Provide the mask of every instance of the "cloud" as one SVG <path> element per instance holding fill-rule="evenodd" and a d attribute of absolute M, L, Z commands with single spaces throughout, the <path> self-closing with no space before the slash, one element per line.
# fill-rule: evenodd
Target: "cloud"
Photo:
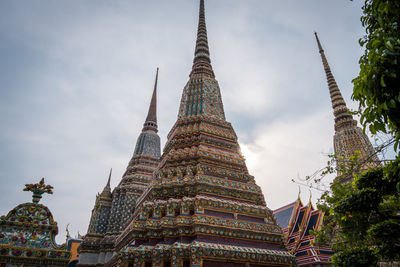
<path fill-rule="evenodd" d="M 328 159 L 327 155 L 333 153 L 332 142 L 333 128 L 331 116 L 325 113 L 318 113 L 298 119 L 290 119 L 269 124 L 260 125 L 255 131 L 251 140 L 241 142 L 241 147 L 242 151 L 245 156 L 248 168 L 251 174 L 255 176 L 257 184 L 261 186 L 267 202 L 268 206 L 273 209 L 278 208 L 296 199 L 298 190 L 298 186 L 290 180 L 295 179 L 304 178 L 325 166 Z M 303 187 L 303 200 L 308 199 L 308 192 L 305 192 Z M 315 201 L 319 193 L 315 191 L 313 200 Z M 281 197 L 283 193 L 286 197 Z"/>

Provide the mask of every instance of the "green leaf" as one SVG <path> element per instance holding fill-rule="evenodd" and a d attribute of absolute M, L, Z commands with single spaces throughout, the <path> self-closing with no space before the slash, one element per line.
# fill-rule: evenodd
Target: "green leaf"
<path fill-rule="evenodd" d="M 376 134 L 375 126 L 372 124 L 369 126 L 369 129 L 372 134 Z"/>
<path fill-rule="evenodd" d="M 387 111 L 388 109 L 388 107 L 385 101 L 382 105 L 382 108 Z"/>
<path fill-rule="evenodd" d="M 380 84 L 382 87 L 386 87 L 386 85 L 384 79 L 384 75 L 382 75 L 380 80 Z"/>
<path fill-rule="evenodd" d="M 393 99 L 392 98 L 389 102 L 389 107 L 392 108 L 396 108 L 396 101 Z"/>
<path fill-rule="evenodd" d="M 386 43 L 386 45 L 389 49 L 393 49 L 393 45 L 391 43 L 389 39 Z"/>

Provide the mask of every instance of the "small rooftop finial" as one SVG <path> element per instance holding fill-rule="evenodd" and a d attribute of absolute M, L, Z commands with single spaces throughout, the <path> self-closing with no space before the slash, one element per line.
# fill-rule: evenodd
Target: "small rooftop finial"
<path fill-rule="evenodd" d="M 158 76 L 159 68 L 157 67 L 155 82 L 152 96 L 149 108 L 148 114 L 146 120 L 144 124 L 143 131 L 150 130 L 157 132 L 158 132 L 157 125 L 157 90 Z"/>
<path fill-rule="evenodd" d="M 66 226 L 66 239 L 67 243 L 70 238 L 70 235 L 68 227 L 69 226 L 69 222 Z"/>
<path fill-rule="evenodd" d="M 86 236 L 80 234 L 78 229 L 77 239 L 82 239 Z"/>
<path fill-rule="evenodd" d="M 192 69 L 190 76 L 191 77 L 194 75 L 204 75 L 212 78 L 216 78 L 215 77 L 211 64 L 209 49 L 208 44 L 207 32 L 205 19 L 205 15 L 204 0 L 200 0 L 199 17 L 198 27 L 197 38 L 194 57 Z"/>
<path fill-rule="evenodd" d="M 42 178 L 40 182 L 35 184 L 25 184 L 25 189 L 24 187 L 23 191 L 29 191 L 33 192 L 32 201 L 32 202 L 36 204 L 39 203 L 40 199 L 42 198 L 42 194 L 46 193 L 51 194 L 53 194 L 53 190 L 52 192 L 53 187 L 50 185 L 46 185 L 44 182 L 44 178 Z"/>
<path fill-rule="evenodd" d="M 298 200 L 300 200 L 301 189 L 299 184 L 298 189 Z"/>

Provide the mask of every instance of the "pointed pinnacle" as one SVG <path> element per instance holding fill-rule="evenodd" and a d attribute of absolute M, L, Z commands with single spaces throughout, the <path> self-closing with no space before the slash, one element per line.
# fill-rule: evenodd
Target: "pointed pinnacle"
<path fill-rule="evenodd" d="M 319 40 L 318 36 L 316 31 L 314 31 L 314 32 L 317 42 L 319 49 L 320 54 L 321 52 L 325 52 L 324 51 Z"/>
<path fill-rule="evenodd" d="M 216 78 L 212 69 L 209 50 L 208 43 L 206 24 L 205 19 L 205 15 L 204 0 L 200 0 L 199 17 L 198 25 L 197 38 L 194 57 L 192 69 L 190 76 L 195 75 L 204 75 L 212 78 Z"/>
<path fill-rule="evenodd" d="M 149 108 L 148 114 L 146 120 L 144 124 L 143 131 L 148 130 L 152 130 L 156 132 L 158 131 L 157 126 L 157 93 L 158 75 L 159 69 L 157 66 L 157 68 L 154 87 L 152 96 Z"/>
<path fill-rule="evenodd" d="M 110 182 L 112 173 L 112 169 L 111 167 L 108 180 L 107 185 L 109 188 L 110 186 Z"/>
<path fill-rule="evenodd" d="M 100 195 L 101 197 L 105 197 L 110 198 L 111 196 L 111 190 L 110 183 L 112 171 L 112 168 L 111 168 L 107 183 L 102 192 Z"/>
<path fill-rule="evenodd" d="M 345 127 L 352 126 L 356 126 L 357 122 L 353 118 L 348 112 L 348 109 L 340 91 L 338 86 L 332 73 L 323 49 L 316 32 L 314 32 L 318 46 L 325 72 L 329 90 L 334 115 L 335 119 L 335 129 L 336 131 Z"/>

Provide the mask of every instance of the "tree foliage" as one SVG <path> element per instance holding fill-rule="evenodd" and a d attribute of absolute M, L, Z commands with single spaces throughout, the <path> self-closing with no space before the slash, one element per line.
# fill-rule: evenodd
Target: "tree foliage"
<path fill-rule="evenodd" d="M 365 53 L 360 59 L 360 75 L 353 80 L 354 88 L 352 98 L 359 101 L 359 105 L 358 112 L 361 116 L 361 122 L 365 128 L 368 127 L 372 134 L 379 132 L 392 134 L 396 139 L 395 150 L 397 150 L 400 138 L 400 1 L 388 0 L 365 0 L 361 21 L 366 30 L 366 35 L 360 41 L 360 45 L 365 47 Z"/>
<path fill-rule="evenodd" d="M 371 169 L 360 174 L 355 175 L 352 183 L 343 183 L 340 176 L 331 184 L 331 190 L 324 193 L 317 207 L 327 212 L 325 224 L 320 232 L 315 232 L 319 244 L 325 244 L 329 242 L 336 253 L 333 257 L 333 263 L 338 266 L 374 266 L 377 261 L 391 261 L 400 260 L 400 156 L 394 161 L 389 163 L 382 167 Z"/>

